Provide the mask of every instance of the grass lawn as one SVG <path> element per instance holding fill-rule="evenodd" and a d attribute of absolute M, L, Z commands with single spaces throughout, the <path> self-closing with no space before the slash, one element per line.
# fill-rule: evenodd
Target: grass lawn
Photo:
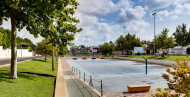
<path fill-rule="evenodd" d="M 169 55 L 165 55 L 163 58 L 161 55 L 157 55 L 156 54 L 155 59 L 166 60 L 173 60 L 174 61 L 178 59 L 182 60 L 185 59 L 189 61 L 190 61 L 190 55 L 189 57 L 185 56 Z M 124 57 L 137 58 L 142 58 L 142 56 L 140 55 L 121 55 L 119 56 Z M 148 59 L 154 59 L 154 55 L 143 55 Z"/>
<path fill-rule="evenodd" d="M 155 59 L 164 60 L 171 60 L 175 61 L 177 59 L 184 60 L 185 59 L 189 61 L 190 61 L 190 56 L 186 57 L 188 56 L 184 56 L 172 55 L 165 55 L 163 58 L 161 55 L 157 55 L 156 54 Z M 136 58 L 142 58 L 142 56 L 140 55 L 109 55 L 111 56 L 107 56 L 110 57 L 114 56 L 123 57 Z M 148 59 L 154 59 L 154 55 L 143 55 Z"/>
<path fill-rule="evenodd" d="M 57 75 L 57 67 L 58 61 L 55 60 L 55 71 L 52 71 L 52 59 L 51 57 L 47 57 L 47 62 L 44 61 L 44 58 L 37 59 L 33 60 L 20 63 L 18 63 L 17 67 L 18 71 L 23 71 L 32 72 L 39 73 L 48 74 Z M 10 70 L 10 66 L 5 66 L 7 67 L 1 67 L 0 69 L 3 69 Z"/>
<path fill-rule="evenodd" d="M 54 89 L 54 82 L 55 78 L 51 77 L 45 77 L 33 75 L 28 74 L 18 73 L 18 78 L 16 79 L 9 79 L 10 73 L 6 71 L 0 71 L 0 97 L 53 97 Z"/>
<path fill-rule="evenodd" d="M 10 79 L 10 72 L 6 71 L 0 71 L 0 97 L 53 97 L 54 89 L 54 84 L 55 78 L 53 77 L 47 77 L 34 75 L 21 73 L 18 73 L 18 78 L 16 79 Z M 36 72 L 37 73 L 49 74 L 56 75 L 57 73 L 57 63 L 59 63 L 55 61 L 55 71 L 52 71 L 52 62 L 50 56 L 48 59 L 47 57 L 47 62 L 44 62 L 44 58 L 37 59 L 20 63 L 18 65 L 18 71 Z M 10 66 L 5 66 L 7 67 L 1 67 L 0 69 L 5 69 L 9 70 L 10 68 Z"/>

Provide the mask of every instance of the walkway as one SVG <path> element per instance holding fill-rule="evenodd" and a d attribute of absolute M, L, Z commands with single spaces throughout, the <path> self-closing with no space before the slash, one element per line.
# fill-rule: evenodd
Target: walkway
<path fill-rule="evenodd" d="M 61 61 L 61 62 L 63 69 L 63 73 L 66 83 L 66 85 L 69 97 L 99 97 L 96 93 L 83 82 L 73 73 L 71 68 L 67 62 L 66 63 L 66 58 L 62 58 Z"/>

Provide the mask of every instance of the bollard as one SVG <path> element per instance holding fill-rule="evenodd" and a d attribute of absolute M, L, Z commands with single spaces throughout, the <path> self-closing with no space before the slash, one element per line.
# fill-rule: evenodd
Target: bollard
<path fill-rule="evenodd" d="M 102 80 L 101 81 L 101 96 L 103 96 L 103 91 Z"/>
<path fill-rule="evenodd" d="M 75 72 L 75 66 L 74 68 L 74 74 Z"/>
<path fill-rule="evenodd" d="M 93 87 L 92 80 L 92 76 L 90 74 L 90 81 L 89 85 L 92 87 Z"/>
<path fill-rule="evenodd" d="M 80 78 L 80 69 L 79 71 L 79 80 Z"/>
<path fill-rule="evenodd" d="M 76 75 L 77 73 L 77 67 L 76 69 Z"/>
<path fill-rule="evenodd" d="M 85 81 L 85 71 L 84 73 L 84 83 Z"/>
<path fill-rule="evenodd" d="M 72 72 L 73 70 L 73 65 L 72 67 Z"/>

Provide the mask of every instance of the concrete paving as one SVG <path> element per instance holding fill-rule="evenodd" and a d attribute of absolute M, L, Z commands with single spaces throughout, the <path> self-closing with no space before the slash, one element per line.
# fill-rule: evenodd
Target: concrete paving
<path fill-rule="evenodd" d="M 26 60 L 30 60 L 38 58 L 41 58 L 43 56 L 31 56 L 33 57 L 29 57 L 17 58 L 17 62 L 26 61 Z M 0 59 L 0 67 L 1 65 L 10 64 L 11 63 L 11 59 L 9 58 L 5 58 L 7 59 Z"/>
<path fill-rule="evenodd" d="M 59 58 L 58 67 L 57 77 L 56 80 L 55 93 L 54 97 L 68 97 L 68 91 L 67 93 L 66 83 L 62 73 L 62 64 L 65 64 L 62 62 L 64 62 L 62 58 Z"/>
<path fill-rule="evenodd" d="M 88 86 L 82 81 L 78 78 L 78 76 L 73 73 L 71 68 L 67 62 L 66 63 L 66 59 L 67 58 L 63 59 L 62 60 L 64 64 L 62 64 L 63 68 L 63 75 L 65 79 L 66 83 L 66 87 L 68 92 L 68 96 L 71 97 L 99 97 L 97 93 L 96 93 Z"/>

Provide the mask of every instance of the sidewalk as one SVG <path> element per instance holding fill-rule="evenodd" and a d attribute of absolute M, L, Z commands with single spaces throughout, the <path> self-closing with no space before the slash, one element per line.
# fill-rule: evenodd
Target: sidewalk
<path fill-rule="evenodd" d="M 54 97 L 68 97 L 68 95 L 66 87 L 66 83 L 62 73 L 62 66 L 63 62 L 62 64 L 63 58 L 59 58 L 58 67 L 57 77 L 56 80 L 55 93 Z"/>
<path fill-rule="evenodd" d="M 61 58 L 58 64 L 58 73 L 57 77 L 55 93 L 55 97 L 99 97 L 96 93 L 83 82 L 77 77 L 76 76 L 72 71 L 71 67 L 70 66 L 66 61 L 66 59 L 72 59 L 70 58 Z"/>
<path fill-rule="evenodd" d="M 96 93 L 83 82 L 77 77 L 76 76 L 72 71 L 71 67 L 70 66 L 66 61 L 66 58 L 64 58 L 63 60 L 62 58 L 63 73 L 64 77 L 66 81 L 67 90 L 68 90 L 69 97 L 99 97 Z"/>

